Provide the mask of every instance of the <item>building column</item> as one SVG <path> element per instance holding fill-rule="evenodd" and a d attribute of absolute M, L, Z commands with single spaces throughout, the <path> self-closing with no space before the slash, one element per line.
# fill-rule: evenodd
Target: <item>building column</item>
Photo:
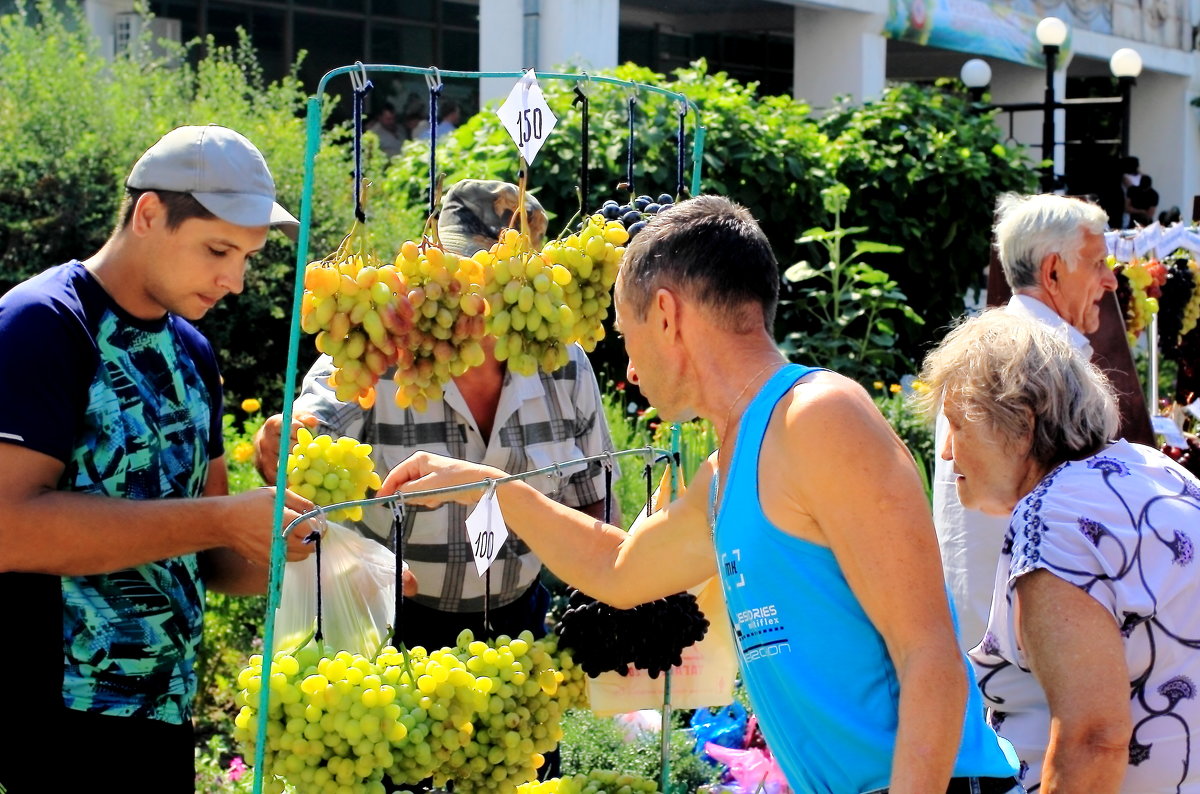
<path fill-rule="evenodd" d="M 885 87 L 887 46 L 882 33 L 886 14 L 876 12 L 833 9 L 817 9 L 798 6 L 795 11 L 794 83 L 793 94 L 796 99 L 810 104 L 817 112 L 832 105 L 835 98 L 848 94 L 855 104 L 880 96 Z"/>
<path fill-rule="evenodd" d="M 115 37 L 114 28 L 117 15 L 134 11 L 134 0 L 84 0 L 83 9 L 87 21 L 100 42 L 102 55 L 109 60 L 115 56 Z"/>
<path fill-rule="evenodd" d="M 564 68 L 595 70 L 614 67 L 617 63 L 619 19 L 619 0 L 480 0 L 480 71 L 518 72 L 531 67 L 540 72 L 552 72 Z M 484 78 L 479 81 L 481 102 L 504 97 L 510 92 L 514 80 L 507 78 Z"/>
<path fill-rule="evenodd" d="M 1189 105 L 1189 78 L 1160 72 L 1142 72 L 1131 92 L 1131 125 L 1129 154 L 1139 158 L 1140 170 L 1153 178 L 1153 187 L 1159 194 L 1158 212 L 1178 206 L 1185 222 L 1191 219 L 1192 199 L 1197 190 L 1196 174 L 1199 130 L 1196 109 Z"/>

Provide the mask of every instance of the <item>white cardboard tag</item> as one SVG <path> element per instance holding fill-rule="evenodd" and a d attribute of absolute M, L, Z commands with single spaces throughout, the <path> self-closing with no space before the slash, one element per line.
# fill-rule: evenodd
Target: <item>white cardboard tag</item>
<path fill-rule="evenodd" d="M 493 484 L 465 521 L 466 529 L 478 575 L 482 577 L 495 560 L 507 539 L 509 533 L 505 525 Z"/>
<path fill-rule="evenodd" d="M 1180 429 L 1170 417 L 1162 416 L 1152 416 L 1152 425 L 1154 432 L 1163 436 L 1166 442 L 1171 446 L 1182 449 L 1186 449 L 1188 445 L 1186 439 Z"/>
<path fill-rule="evenodd" d="M 514 141 L 525 161 L 532 164 L 544 142 L 557 123 L 557 119 L 548 107 L 533 70 L 529 70 L 521 77 L 496 113 Z"/>

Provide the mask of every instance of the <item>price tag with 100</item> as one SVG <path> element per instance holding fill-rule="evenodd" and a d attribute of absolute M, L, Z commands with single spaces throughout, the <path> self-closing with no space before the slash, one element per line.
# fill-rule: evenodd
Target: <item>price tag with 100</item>
<path fill-rule="evenodd" d="M 472 553 L 479 576 L 483 576 L 495 560 L 507 539 L 508 534 L 496 495 L 495 483 L 492 483 L 476 507 L 466 519 L 465 524 Z"/>

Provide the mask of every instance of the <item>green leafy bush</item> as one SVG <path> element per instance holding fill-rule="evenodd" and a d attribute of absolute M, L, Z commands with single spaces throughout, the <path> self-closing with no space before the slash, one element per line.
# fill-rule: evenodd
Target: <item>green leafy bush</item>
<path fill-rule="evenodd" d="M 661 779 L 661 736 L 657 733 L 642 734 L 629 740 L 614 719 L 597 717 L 588 711 L 572 710 L 564 714 L 561 767 L 563 776 L 587 773 L 598 768 L 632 774 L 657 781 Z M 670 772 L 670 794 L 685 794 L 698 791 L 701 786 L 720 782 L 723 767 L 708 764 L 693 752 L 694 740 L 689 731 L 685 731 L 684 712 L 673 712 L 669 754 Z"/>

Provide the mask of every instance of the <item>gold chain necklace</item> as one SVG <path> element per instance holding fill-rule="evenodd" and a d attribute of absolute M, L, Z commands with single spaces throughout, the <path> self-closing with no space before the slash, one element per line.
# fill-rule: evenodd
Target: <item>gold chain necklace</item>
<path fill-rule="evenodd" d="M 735 408 L 742 398 L 755 383 L 762 374 L 773 367 L 778 368 L 786 366 L 788 362 L 775 361 L 768 364 L 756 372 L 739 393 L 727 411 L 724 425 L 726 438 L 729 437 L 729 421 Z M 720 455 L 718 452 L 718 461 L 714 466 L 713 476 L 709 504 L 709 514 L 710 534 L 715 537 L 715 532 L 717 509 L 717 503 L 719 498 L 718 491 L 720 483 Z M 725 438 L 722 438 L 722 449 L 725 445 Z"/>
<path fill-rule="evenodd" d="M 747 392 L 757 381 L 762 374 L 773 367 L 777 367 L 785 366 L 787 362 L 781 362 L 775 361 L 768 364 L 755 373 L 735 398 L 725 416 L 724 429 L 727 437 L 729 434 L 729 421 L 734 410 L 742 398 Z"/>

